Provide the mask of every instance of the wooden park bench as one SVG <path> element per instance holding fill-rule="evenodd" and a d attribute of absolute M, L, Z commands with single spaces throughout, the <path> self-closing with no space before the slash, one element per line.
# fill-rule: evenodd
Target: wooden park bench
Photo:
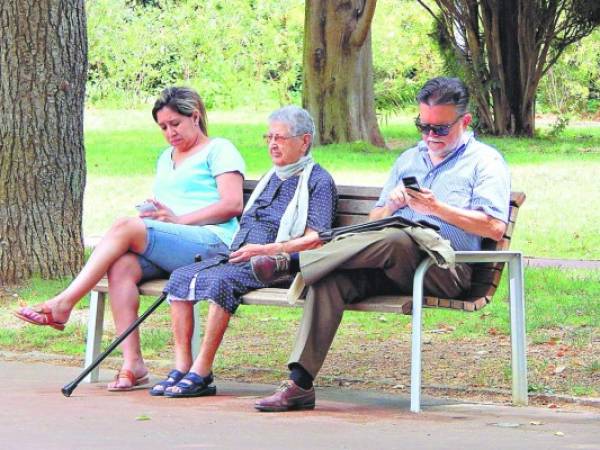
<path fill-rule="evenodd" d="M 518 252 L 508 251 L 519 208 L 525 200 L 525 193 L 511 192 L 510 221 L 504 238 L 498 242 L 488 239 L 483 240 L 483 250 L 472 252 L 466 251 L 456 252 L 456 262 L 475 263 L 471 290 L 460 298 L 438 298 L 423 295 L 423 278 L 427 270 L 434 262 L 429 256 L 419 265 L 415 273 L 412 296 L 375 296 L 354 304 L 346 305 L 348 310 L 412 314 L 411 385 L 411 411 L 420 412 L 422 306 L 452 309 L 469 312 L 481 309 L 490 302 L 498 286 L 504 265 L 508 264 L 512 353 L 512 395 L 514 404 L 527 404 L 527 383 L 524 297 L 522 255 Z M 339 201 L 334 227 L 365 222 L 381 191 L 379 187 L 349 186 L 338 186 Z M 103 279 L 94 288 L 91 294 L 85 365 L 90 364 L 100 352 L 105 302 L 108 291 L 107 279 Z M 287 289 L 277 288 L 264 288 L 247 293 L 242 299 L 242 305 L 261 305 L 285 307 L 303 307 L 302 298 L 292 305 L 286 300 Z M 167 280 L 153 280 L 141 284 L 138 289 L 142 295 L 159 296 Z M 244 181 L 244 198 L 246 202 L 257 181 Z M 200 342 L 200 326 L 196 326 L 194 339 L 195 355 Z M 98 368 L 88 376 L 88 382 L 98 381 Z"/>

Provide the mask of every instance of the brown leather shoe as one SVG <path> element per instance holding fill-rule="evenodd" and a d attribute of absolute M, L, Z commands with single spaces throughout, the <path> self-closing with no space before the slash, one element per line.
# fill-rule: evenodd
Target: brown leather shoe
<path fill-rule="evenodd" d="M 250 261 L 253 274 L 257 280 L 267 285 L 273 284 L 277 282 L 286 280 L 291 276 L 290 267 L 290 255 L 286 253 L 282 253 L 274 255 L 261 255 L 252 257 Z"/>
<path fill-rule="evenodd" d="M 275 394 L 257 401 L 255 404 L 255 409 L 265 412 L 281 412 L 295 410 L 314 409 L 315 405 L 315 391 L 313 386 L 307 390 L 303 389 L 298 386 L 291 380 L 285 380 L 281 385 Z"/>

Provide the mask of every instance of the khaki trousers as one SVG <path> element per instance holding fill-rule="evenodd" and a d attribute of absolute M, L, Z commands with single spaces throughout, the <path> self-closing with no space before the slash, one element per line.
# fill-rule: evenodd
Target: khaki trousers
<path fill-rule="evenodd" d="M 314 378 L 318 373 L 328 352 L 342 318 L 345 304 L 354 303 L 373 295 L 398 294 L 411 294 L 414 271 L 426 255 L 404 230 L 395 228 L 388 228 L 383 230 L 355 234 L 329 243 L 320 248 L 300 253 L 300 263 L 301 271 L 308 289 L 304 306 L 304 312 L 288 364 L 300 363 Z M 427 294 L 443 297 L 454 297 L 470 287 L 471 267 L 461 263 L 452 270 L 432 266 L 425 277 L 424 287 Z"/>

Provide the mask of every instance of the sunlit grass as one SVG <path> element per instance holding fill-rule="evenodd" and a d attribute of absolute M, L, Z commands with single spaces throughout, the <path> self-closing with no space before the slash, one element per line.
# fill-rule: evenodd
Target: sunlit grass
<path fill-rule="evenodd" d="M 530 389 L 534 392 L 553 392 L 553 385 L 544 374 L 551 372 L 558 363 L 551 356 L 539 358 L 535 346 L 558 348 L 567 345 L 571 356 L 581 353 L 583 363 L 571 358 L 577 381 L 566 385 L 564 392 L 573 395 L 597 395 L 597 389 L 585 383 L 588 378 L 593 379 L 598 372 L 600 363 L 593 355 L 600 324 L 600 273 L 596 271 L 527 268 L 525 272 L 527 337 L 533 353 L 529 354 Z M 238 376 L 249 368 L 264 369 L 271 374 L 268 382 L 285 375 L 285 369 L 302 313 L 302 308 L 279 308 L 263 306 L 241 307 L 231 321 L 224 341 L 218 353 L 214 369 L 221 377 Z M 66 284 L 68 280 L 50 282 L 34 279 L 4 299 L 0 305 L 0 319 L 4 325 L 0 330 L 0 349 L 19 352 L 41 352 L 82 358 L 85 351 L 88 313 L 85 299 L 73 313 L 65 331 L 59 332 L 47 327 L 30 326 L 11 315 L 20 303 L 35 304 L 53 295 Z M 383 376 L 371 362 L 397 348 L 407 348 L 410 341 L 411 317 L 388 313 L 366 313 L 346 311 L 332 348 L 333 358 L 360 358 L 360 363 L 351 364 L 351 375 L 347 372 L 349 366 L 339 367 L 328 365 L 324 370 L 326 377 L 356 377 L 366 379 L 379 379 Z M 510 330 L 506 280 L 503 280 L 491 304 L 481 311 L 468 313 L 462 311 L 426 308 L 423 315 L 424 341 L 459 343 L 465 348 L 484 341 L 483 354 L 496 344 L 508 348 Z M 173 344 L 168 306 L 164 304 L 140 327 L 143 352 L 146 359 L 169 364 L 173 357 Z M 476 370 L 469 372 L 469 384 L 477 386 L 509 386 L 511 369 L 507 359 L 481 357 Z M 116 338 L 110 310 L 106 308 L 103 348 Z M 458 371 L 451 360 L 438 362 L 435 366 L 442 371 L 446 366 L 454 373 Z M 155 299 L 143 296 L 141 309 L 145 310 Z M 202 302 L 200 315 L 202 324 L 207 314 L 207 304 Z M 117 362 L 122 355 L 118 349 L 113 354 Z M 406 372 L 406 359 L 402 365 Z"/>
<path fill-rule="evenodd" d="M 513 190 L 523 190 L 528 196 L 521 211 L 512 247 L 520 250 L 529 256 L 582 259 L 600 259 L 600 234 L 597 227 L 600 222 L 600 208 L 595 207 L 600 186 L 600 178 L 596 175 L 600 170 L 600 127 L 570 127 L 561 137 L 511 138 L 482 137 L 484 141 L 496 146 L 505 156 L 511 169 Z M 134 205 L 151 195 L 153 173 L 157 157 L 165 147 L 164 139 L 147 111 L 118 111 L 88 110 L 86 122 L 86 150 L 88 166 L 88 176 L 84 209 L 84 232 L 86 236 L 103 234 L 116 217 L 135 214 Z M 417 137 L 410 113 L 392 118 L 382 125 L 382 130 L 393 150 L 377 148 L 364 143 L 342 144 L 319 147 L 314 150 L 315 159 L 330 171 L 338 183 L 351 184 L 383 185 L 398 153 L 416 143 Z M 261 135 L 265 132 L 267 112 L 246 110 L 220 113 L 209 113 L 209 130 L 212 136 L 223 136 L 235 143 L 246 161 L 248 178 L 257 178 L 271 166 Z"/>
<path fill-rule="evenodd" d="M 593 334 L 600 322 L 600 272 L 590 270 L 570 270 L 527 268 L 525 273 L 527 332 L 532 342 L 546 342 L 553 329 L 570 329 L 571 345 L 579 346 L 589 344 Z M 25 350 L 42 347 L 62 353 L 81 354 L 86 336 L 87 314 L 86 299 L 73 314 L 65 331 L 61 333 L 47 327 L 35 327 L 27 325 L 15 318 L 10 317 L 10 312 L 20 303 L 35 304 L 53 295 L 67 280 L 55 282 L 33 279 L 18 291 L 11 301 L 5 302 L 0 310 L 0 319 L 9 325 L 0 331 L 0 347 L 18 347 Z M 470 313 L 439 308 L 426 308 L 424 316 L 424 327 L 426 331 L 449 327 L 454 329 L 445 335 L 451 338 L 486 336 L 492 328 L 495 333 L 510 335 L 507 286 L 504 278 L 491 303 L 482 312 Z M 291 343 L 302 313 L 302 308 L 276 308 L 263 306 L 241 307 L 233 318 L 227 333 L 231 336 L 244 335 L 251 329 L 259 336 L 272 336 L 274 340 L 283 335 L 288 335 Z M 369 340 L 411 333 L 411 317 L 397 314 L 367 313 L 347 311 L 338 334 L 345 340 L 345 336 Z M 170 319 L 167 306 L 163 304 L 142 328 L 143 344 L 149 355 L 163 355 L 171 340 Z M 107 307 L 105 342 L 115 337 L 109 310 Z M 141 308 L 146 309 L 154 299 L 143 296 Z M 206 317 L 206 305 L 202 304 L 201 316 Z M 288 345 L 280 351 L 289 352 Z"/>

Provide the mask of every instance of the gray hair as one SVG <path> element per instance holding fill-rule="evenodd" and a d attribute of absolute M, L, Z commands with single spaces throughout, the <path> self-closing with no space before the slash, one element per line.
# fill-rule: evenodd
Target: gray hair
<path fill-rule="evenodd" d="M 307 149 L 307 155 L 312 146 L 312 141 L 314 137 L 315 127 L 314 122 L 308 111 L 300 107 L 293 105 L 289 105 L 279 109 L 270 114 L 268 118 L 269 123 L 276 122 L 280 122 L 286 124 L 290 129 L 291 135 L 298 135 L 309 134 L 311 137 L 311 143 Z"/>
<path fill-rule="evenodd" d="M 193 89 L 186 87 L 170 87 L 163 90 L 152 108 L 152 116 L 157 123 L 157 113 L 162 109 L 167 107 L 184 116 L 191 117 L 196 110 L 199 114 L 198 125 L 203 133 L 207 136 L 207 123 L 205 107 L 198 93 Z"/>
<path fill-rule="evenodd" d="M 469 92 L 467 86 L 458 78 L 437 77 L 426 82 L 417 95 L 416 100 L 420 103 L 428 104 L 430 106 L 450 104 L 455 106 L 458 114 L 462 115 L 466 113 L 469 100 Z"/>

